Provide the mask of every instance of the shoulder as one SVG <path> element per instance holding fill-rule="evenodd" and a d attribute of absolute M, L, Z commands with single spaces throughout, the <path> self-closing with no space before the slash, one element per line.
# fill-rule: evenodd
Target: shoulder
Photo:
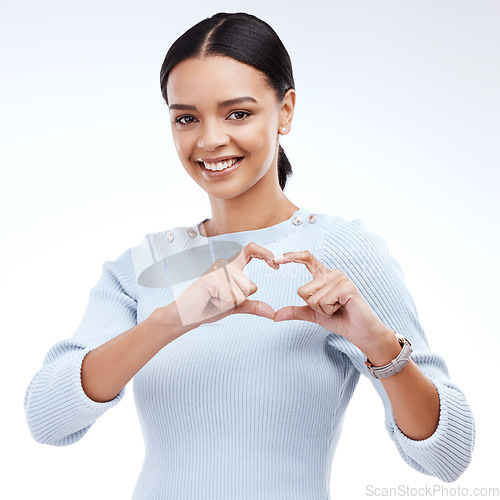
<path fill-rule="evenodd" d="M 324 232 L 321 250 L 321 259 L 325 265 L 331 269 L 335 268 L 343 270 L 352 278 L 378 280 L 382 276 L 390 276 L 394 279 L 404 280 L 404 273 L 399 263 L 390 252 L 388 245 L 382 237 L 369 229 L 360 219 L 347 220 L 341 217 L 321 216 L 324 223 Z"/>
<path fill-rule="evenodd" d="M 379 235 L 369 230 L 363 221 L 359 219 L 348 220 L 339 216 L 332 216 L 321 214 L 321 219 L 323 223 L 324 232 L 323 247 L 324 251 L 349 252 L 351 256 L 380 257 L 387 255 L 388 251 L 388 247 L 386 241 Z"/>

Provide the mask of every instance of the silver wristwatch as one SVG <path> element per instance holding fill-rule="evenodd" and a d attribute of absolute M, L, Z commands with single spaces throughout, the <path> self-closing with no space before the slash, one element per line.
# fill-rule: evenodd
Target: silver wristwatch
<path fill-rule="evenodd" d="M 388 377 L 401 371 L 405 367 L 408 362 L 413 349 L 409 341 L 405 338 L 397 333 L 395 333 L 398 340 L 402 348 L 402 349 L 398 356 L 389 363 L 380 367 L 374 367 L 367 357 L 365 363 L 369 372 L 373 377 L 379 379 Z"/>

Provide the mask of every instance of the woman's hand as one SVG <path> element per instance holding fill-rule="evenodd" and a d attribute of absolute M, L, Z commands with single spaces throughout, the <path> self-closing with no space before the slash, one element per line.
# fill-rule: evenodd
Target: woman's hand
<path fill-rule="evenodd" d="M 353 283 L 343 272 L 337 269 L 329 270 L 309 251 L 301 252 L 288 252 L 279 258 L 275 259 L 274 263 L 281 264 L 293 262 L 305 264 L 314 279 L 298 289 L 296 293 L 308 304 L 304 306 L 287 306 L 278 310 L 273 321 L 298 320 L 313 322 L 334 333 L 345 337 L 364 352 L 381 339 L 386 337 L 389 330 L 380 320 Z"/>
<path fill-rule="evenodd" d="M 274 255 L 268 250 L 252 242 L 242 249 L 239 253 L 227 260 L 221 259 L 216 260 L 208 269 L 173 302 L 167 306 L 169 326 L 182 333 L 189 331 L 205 323 L 215 322 L 231 314 L 251 314 L 273 319 L 275 312 L 272 307 L 262 301 L 248 300 L 247 297 L 257 292 L 257 286 L 241 271 L 253 257 L 263 260 L 272 268 L 276 270 L 280 267 L 273 262 Z"/>

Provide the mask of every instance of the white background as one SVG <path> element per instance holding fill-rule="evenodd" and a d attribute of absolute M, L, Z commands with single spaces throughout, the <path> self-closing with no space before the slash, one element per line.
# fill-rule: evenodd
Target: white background
<path fill-rule="evenodd" d="M 207 196 L 186 174 L 176 155 L 159 86 L 159 69 L 170 44 L 193 24 L 220 11 L 245 11 L 261 17 L 277 31 L 292 57 L 298 97 L 292 132 L 281 140 L 295 171 L 284 192 L 291 201 L 312 211 L 362 220 L 373 231 L 382 236 L 401 265 L 432 349 L 445 357 L 453 380 L 465 391 L 476 418 L 477 440 L 472 465 L 451 488 L 498 487 L 498 370 L 499 228 L 500 2 L 483 0 L 381 0 L 292 2 L 288 1 L 175 2 L 157 1 L 1 1 L 0 22 L 1 79 L 0 98 L 2 257 L 2 333 L 1 365 L 3 478 L 0 484 L 1 498 L 102 499 L 130 499 L 142 463 L 143 446 L 130 383 L 124 401 L 101 417 L 82 441 L 65 448 L 37 444 L 28 433 L 23 410 L 24 391 L 52 344 L 73 334 L 84 312 L 90 290 L 101 274 L 103 261 L 116 259 L 125 249 L 139 244 L 145 233 L 196 223 L 211 215 Z M 383 425 L 383 406 L 368 380 L 363 377 L 347 414 L 332 470 L 331 498 L 364 498 L 368 486 L 420 488 L 444 483 L 413 471 L 399 456 Z"/>

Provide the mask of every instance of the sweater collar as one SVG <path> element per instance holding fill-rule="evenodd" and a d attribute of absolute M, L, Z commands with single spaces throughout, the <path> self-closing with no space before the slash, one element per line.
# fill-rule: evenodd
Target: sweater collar
<path fill-rule="evenodd" d="M 197 234 L 196 239 L 199 242 L 208 242 L 226 240 L 237 242 L 243 246 L 253 241 L 262 245 L 267 244 L 287 236 L 300 230 L 300 228 L 307 224 L 308 219 L 312 212 L 302 207 L 296 211 L 286 220 L 272 226 L 255 230 L 242 231 L 211 236 L 206 237 L 200 234 L 200 227 L 206 219 L 195 226 Z"/>

